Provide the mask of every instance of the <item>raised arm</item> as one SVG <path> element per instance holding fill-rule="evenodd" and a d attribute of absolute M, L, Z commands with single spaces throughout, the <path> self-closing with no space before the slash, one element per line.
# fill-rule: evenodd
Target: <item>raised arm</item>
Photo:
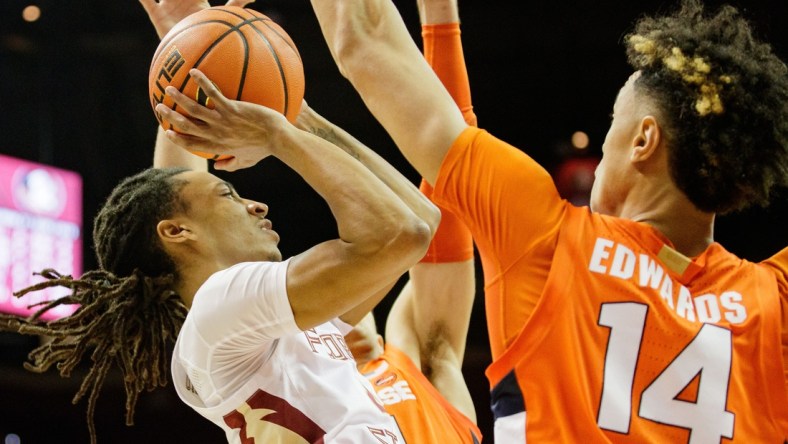
<path fill-rule="evenodd" d="M 434 204 L 407 178 L 375 152 L 357 139 L 319 114 L 304 101 L 296 122 L 296 126 L 336 145 L 363 165 L 395 193 L 418 217 L 426 222 L 430 228 L 431 235 L 435 233 L 440 219 L 440 212 Z M 376 306 L 382 296 L 389 292 L 396 280 L 384 283 L 380 291 L 383 295 L 373 295 L 367 303 L 358 306 L 342 316 L 342 320 L 353 326 L 357 323 Z"/>
<path fill-rule="evenodd" d="M 452 213 L 441 207 L 442 216 L 441 223 L 426 256 L 409 270 L 409 280 L 394 303 L 386 322 L 386 342 L 397 347 L 408 355 L 446 399 L 471 419 L 475 420 L 475 408 L 462 372 L 462 366 L 471 313 L 475 296 L 475 273 L 472 238 L 469 229 Z M 457 0 L 418 0 L 422 27 L 424 57 L 446 87 L 469 124 L 476 125 L 476 118 L 472 110 L 470 88 L 461 44 Z M 427 196 L 431 196 L 432 188 L 423 180 L 420 190 Z"/>
<path fill-rule="evenodd" d="M 323 33 L 340 72 L 350 81 L 372 113 L 385 129 L 411 164 L 429 183 L 434 184 L 441 162 L 453 142 L 467 125 L 454 101 L 423 57 L 404 24 L 398 11 L 390 0 L 311 0 Z"/>
<path fill-rule="evenodd" d="M 208 160 L 189 152 L 168 139 L 163 128 L 159 125 L 157 133 L 153 156 L 153 167 L 157 168 L 178 167 L 183 167 L 198 171 L 208 171 Z"/>
<path fill-rule="evenodd" d="M 396 194 L 365 167 L 333 144 L 292 125 L 279 112 L 254 104 L 230 100 L 224 97 L 201 72 L 193 69 L 190 73 L 214 104 L 214 109 L 205 108 L 170 86 L 166 90 L 177 105 L 193 118 L 188 118 L 160 103 L 156 110 L 179 127 L 180 134 L 170 130 L 166 133 L 168 138 L 182 147 L 212 153 L 221 151 L 233 154 L 234 158 L 215 162 L 216 169 L 234 170 L 254 165 L 268 155 L 273 155 L 297 172 L 328 204 L 337 222 L 339 238 L 322 243 L 290 259 L 286 282 L 289 300 L 297 325 L 302 329 L 308 329 L 344 314 L 374 297 L 383 298 L 380 288 L 395 280 L 424 255 L 431 236 L 430 226 L 413 212 Z"/>

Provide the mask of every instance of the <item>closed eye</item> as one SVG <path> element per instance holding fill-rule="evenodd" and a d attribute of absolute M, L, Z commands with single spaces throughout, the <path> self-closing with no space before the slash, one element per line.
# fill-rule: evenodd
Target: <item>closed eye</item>
<path fill-rule="evenodd" d="M 229 198 L 233 200 L 240 201 L 242 200 L 238 194 L 233 186 L 228 182 L 225 181 L 221 183 L 222 187 L 220 190 L 221 192 L 220 196 Z"/>

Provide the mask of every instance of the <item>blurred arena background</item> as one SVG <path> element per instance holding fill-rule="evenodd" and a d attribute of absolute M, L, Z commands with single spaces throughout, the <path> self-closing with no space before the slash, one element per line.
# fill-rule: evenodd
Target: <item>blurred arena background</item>
<path fill-rule="evenodd" d="M 150 165 L 157 124 L 150 107 L 147 87 L 148 67 L 159 40 L 137 0 L 1 0 L 0 5 L 0 154 L 77 172 L 83 180 L 82 235 L 83 270 L 95 268 L 90 235 L 96 210 L 118 180 Z M 460 0 L 462 32 L 478 125 L 527 152 L 555 175 L 567 197 L 582 202 L 591 170 L 605 135 L 615 94 L 630 73 L 620 39 L 639 15 L 672 8 L 672 1 L 617 0 L 603 3 L 593 1 L 497 2 Z M 0 436 L 7 443 L 88 443 L 85 399 L 76 406 L 69 403 L 81 383 L 81 372 L 63 380 L 54 369 L 41 376 L 22 369 L 26 354 L 39 339 L 5 334 L 0 335 Z M 306 99 L 312 107 L 382 154 L 416 182 L 418 178 L 334 66 L 307 0 L 259 0 L 250 6 L 270 16 L 286 29 L 300 49 L 306 73 Z M 221 431 L 180 403 L 171 387 L 141 395 L 133 428 L 124 425 L 124 388 L 118 375 L 111 375 L 98 401 L 96 419 L 99 443 L 225 443 Z M 268 203 L 274 227 L 281 235 L 283 255 L 289 256 L 333 235 L 336 228 L 326 205 L 292 172 L 272 158 L 251 169 L 220 175 L 233 182 L 242 195 Z M 788 244 L 786 225 L 787 201 L 785 192 L 770 209 L 758 209 L 718 218 L 715 238 L 730 250 L 752 261 L 764 259 Z M 482 374 L 489 361 L 480 275 L 479 294 L 473 315 L 465 364 L 466 379 L 476 400 L 480 426 L 488 443 L 493 442 L 487 382 Z M 769 41 L 783 60 L 788 60 L 788 3 L 784 0 L 733 0 L 755 24 L 756 35 Z M 415 0 L 396 0 L 415 38 L 420 39 Z M 22 13 L 30 6 L 38 8 L 38 19 L 27 22 Z M 391 298 L 376 313 L 382 327 Z M 36 9 L 27 9 L 28 20 L 35 17 Z"/>

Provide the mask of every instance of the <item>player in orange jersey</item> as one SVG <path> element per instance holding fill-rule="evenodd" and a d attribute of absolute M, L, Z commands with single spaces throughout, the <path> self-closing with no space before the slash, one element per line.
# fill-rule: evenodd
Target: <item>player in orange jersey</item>
<path fill-rule="evenodd" d="M 422 58 L 391 0 L 311 0 L 323 33 L 338 66 L 413 166 L 434 188 L 433 200 L 461 217 L 472 233 L 484 267 L 486 312 L 494 362 L 488 369 L 495 420 L 495 441 L 510 444 L 526 442 L 785 442 L 788 430 L 788 404 L 782 358 L 786 326 L 779 316 L 787 302 L 784 262 L 752 263 L 734 256 L 712 239 L 715 215 L 769 202 L 773 188 L 788 185 L 788 69 L 767 45 L 755 39 L 747 21 L 731 6 L 708 14 L 697 0 L 685 0 L 677 11 L 667 16 L 642 18 L 624 40 L 633 73 L 618 93 L 589 207 L 576 207 L 561 199 L 549 174 L 524 152 L 465 122 L 449 94 Z"/>

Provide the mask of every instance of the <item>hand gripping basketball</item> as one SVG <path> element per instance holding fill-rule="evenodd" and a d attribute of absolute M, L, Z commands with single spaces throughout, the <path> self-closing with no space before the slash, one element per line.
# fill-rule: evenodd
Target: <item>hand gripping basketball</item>
<path fill-rule="evenodd" d="M 177 111 L 184 112 L 164 93 L 166 86 L 172 86 L 197 102 L 211 108 L 213 104 L 188 73 L 191 68 L 197 68 L 207 75 L 226 98 L 260 104 L 280 112 L 291 122 L 295 121 L 304 93 L 305 82 L 302 62 L 296 46 L 282 27 L 260 12 L 235 6 L 216 6 L 193 13 L 174 26 L 162 39 L 154 55 L 149 74 L 149 89 L 151 104 L 157 119 L 164 129 L 180 130 L 156 111 L 156 105 L 162 103 Z M 216 160 L 227 159 L 227 155 L 193 151 L 200 156 Z"/>
<path fill-rule="evenodd" d="M 195 101 L 172 86 L 166 87 L 166 96 L 175 103 L 172 108 L 162 103 L 156 106 L 155 111 L 180 131 L 169 130 L 165 133 L 170 140 L 192 152 L 200 152 L 207 156 L 226 152 L 226 156 L 216 161 L 215 168 L 231 171 L 252 166 L 272 153 L 275 148 L 281 144 L 281 139 L 276 139 L 289 129 L 296 130 L 295 126 L 288 122 L 282 113 L 260 105 L 226 98 L 204 74 L 196 69 L 191 69 L 190 74 L 198 86 L 202 90 L 213 107 L 209 108 Z M 178 107 L 178 112 L 172 109 Z"/>

